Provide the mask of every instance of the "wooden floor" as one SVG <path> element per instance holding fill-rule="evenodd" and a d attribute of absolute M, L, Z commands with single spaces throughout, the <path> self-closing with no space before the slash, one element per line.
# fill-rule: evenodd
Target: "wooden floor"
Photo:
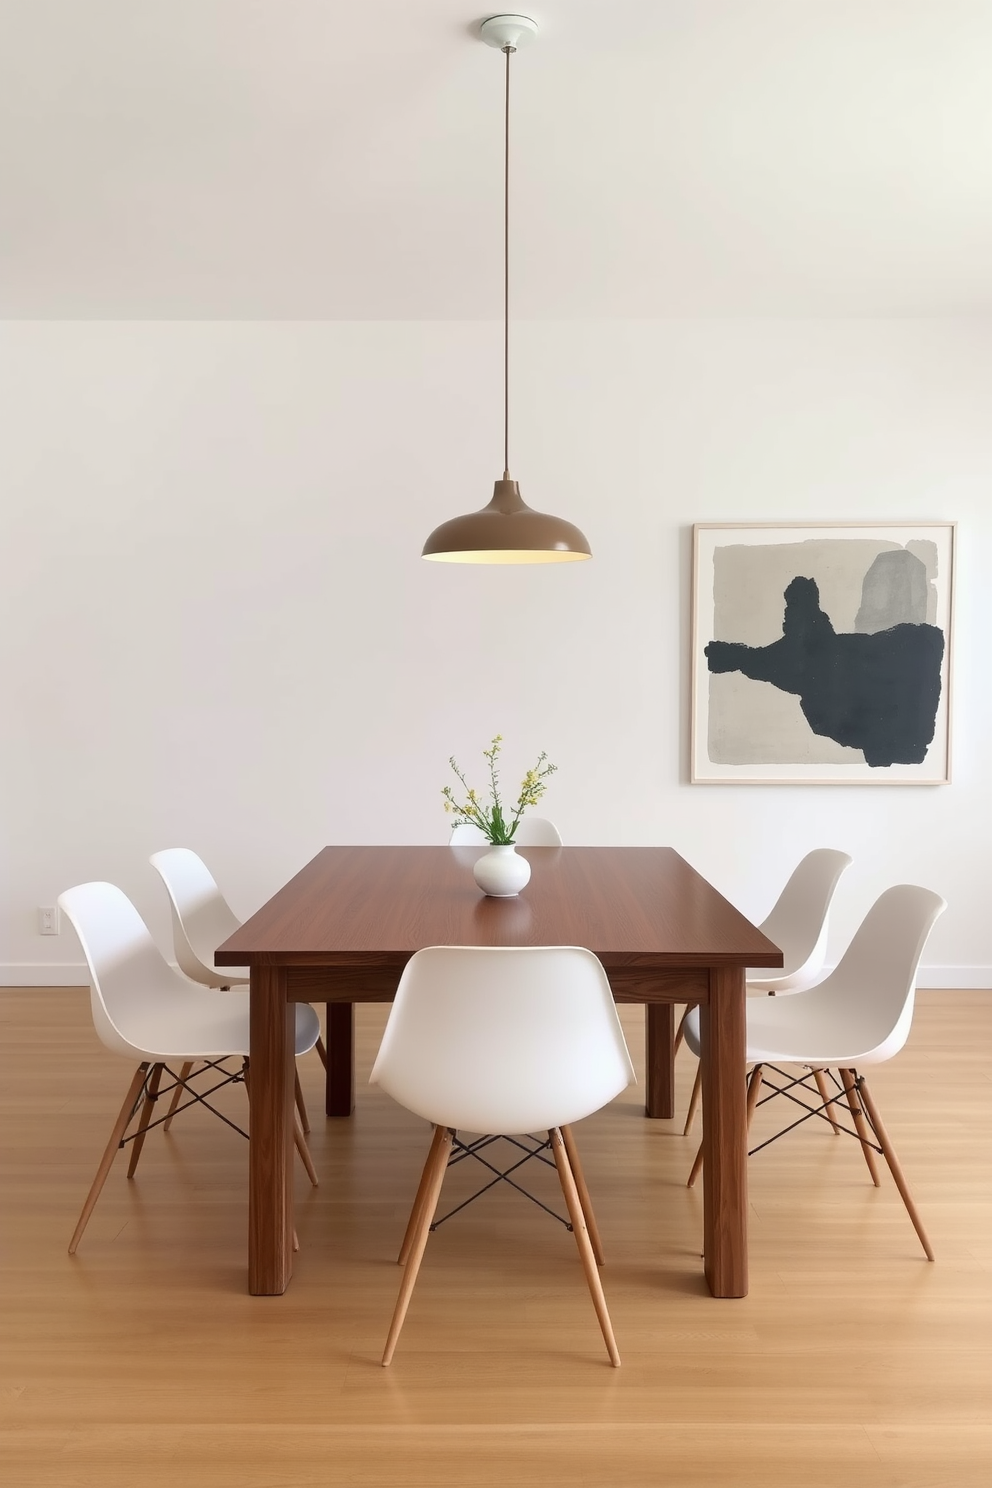
<path fill-rule="evenodd" d="M 876 1073 L 872 1085 L 930 1232 L 938 1260 L 928 1265 L 891 1182 L 873 1191 L 856 1145 L 816 1124 L 751 1159 L 751 1293 L 744 1301 L 716 1301 L 707 1295 L 700 1266 L 701 1192 L 683 1186 L 694 1148 L 676 1123 L 643 1120 L 636 1089 L 576 1130 L 607 1253 L 603 1277 L 624 1365 L 610 1369 L 570 1233 L 511 1193 L 489 1195 L 433 1235 L 393 1367 L 378 1364 L 400 1276 L 394 1260 L 427 1145 L 428 1129 L 364 1083 L 386 1010 L 360 1009 L 359 1109 L 352 1121 L 326 1122 L 320 1114 L 321 1069 L 313 1054 L 303 1061 L 319 1190 L 297 1173 L 299 1252 L 292 1288 L 283 1298 L 249 1298 L 245 1288 L 246 1142 L 213 1118 L 193 1112 L 149 1138 L 134 1182 L 120 1156 L 75 1259 L 65 1253 L 77 1214 L 131 1072 L 95 1040 L 84 990 L 0 991 L 3 1303 L 0 1342 L 0 1480 L 14 1488 L 214 1488 L 357 1488 L 386 1484 L 400 1488 L 654 1488 L 658 1485 L 831 1488 L 852 1476 L 867 1488 L 965 1488 L 992 1483 L 992 993 L 922 993 L 908 1049 Z M 635 1065 L 642 1059 L 641 1012 L 623 1012 Z M 680 1054 L 680 1112 L 684 1112 L 694 1062 Z M 228 1109 L 240 1112 L 243 1092 L 233 1089 Z"/>

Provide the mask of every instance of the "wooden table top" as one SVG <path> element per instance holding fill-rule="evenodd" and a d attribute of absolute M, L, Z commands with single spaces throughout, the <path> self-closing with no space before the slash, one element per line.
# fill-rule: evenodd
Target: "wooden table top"
<path fill-rule="evenodd" d="M 717 966 L 782 967 L 782 953 L 670 847 L 578 847 L 518 849 L 532 863 L 532 879 L 517 898 L 499 899 L 482 895 L 470 870 L 483 849 L 470 847 L 334 846 L 322 851 L 216 951 L 218 966 L 402 966 L 413 952 L 429 945 L 583 945 L 594 951 L 607 969 Z"/>

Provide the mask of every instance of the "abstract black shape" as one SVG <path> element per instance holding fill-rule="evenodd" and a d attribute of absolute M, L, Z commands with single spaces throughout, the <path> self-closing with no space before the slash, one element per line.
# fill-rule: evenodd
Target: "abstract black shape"
<path fill-rule="evenodd" d="M 934 734 L 941 689 L 940 672 L 944 648 L 943 631 L 928 624 L 902 623 L 872 634 L 836 633 L 828 616 L 820 609 L 818 585 L 811 578 L 796 576 L 786 588 L 782 639 L 761 648 L 714 640 L 704 648 L 711 673 L 738 671 L 751 679 L 767 682 L 800 698 L 801 709 L 814 733 L 863 751 L 866 762 L 872 767 L 922 763 Z"/>

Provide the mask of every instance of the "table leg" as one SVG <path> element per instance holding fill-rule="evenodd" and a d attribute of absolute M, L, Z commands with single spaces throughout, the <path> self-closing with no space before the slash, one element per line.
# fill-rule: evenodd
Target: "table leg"
<path fill-rule="evenodd" d="M 672 1119 L 675 1111 L 674 1076 L 674 1038 L 675 1034 L 674 1003 L 645 1003 L 646 1032 L 646 1115 L 651 1118 Z"/>
<path fill-rule="evenodd" d="M 325 1080 L 325 1112 L 328 1117 L 348 1117 L 353 1113 L 355 1088 L 354 1079 L 354 1004 L 347 1002 L 327 1002 L 326 1007 L 326 1038 L 327 1060 Z"/>
<path fill-rule="evenodd" d="M 295 1067 L 295 1005 L 288 1000 L 285 968 L 252 967 L 250 982 L 250 1099 L 248 1275 L 249 1292 L 255 1295 L 283 1294 L 292 1276 L 293 1224 L 293 1199 L 292 1180 Z"/>
<path fill-rule="evenodd" d="M 703 1096 L 704 1190 L 704 1273 L 714 1297 L 744 1297 L 748 1289 L 747 1250 L 747 1170 L 745 976 L 742 968 L 723 967 L 710 969 L 710 1003 L 700 1005 Z"/>

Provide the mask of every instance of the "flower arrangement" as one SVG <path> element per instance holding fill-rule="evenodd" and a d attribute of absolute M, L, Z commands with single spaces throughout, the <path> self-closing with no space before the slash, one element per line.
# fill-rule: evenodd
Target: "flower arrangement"
<path fill-rule="evenodd" d="M 546 790 L 546 779 L 558 768 L 548 761 L 546 753 L 542 752 L 533 768 L 526 772 L 509 821 L 505 817 L 499 789 L 499 757 L 503 739 L 497 734 L 483 754 L 488 766 L 490 779 L 489 805 L 483 804 L 475 790 L 469 787 L 453 756 L 449 760 L 449 764 L 461 783 L 466 794 L 462 802 L 457 801 L 451 787 L 446 785 L 442 790 L 445 811 L 455 815 L 454 826 L 469 822 L 479 828 L 492 845 L 509 845 L 513 843 L 517 828 L 525 810 L 536 804 Z"/>

